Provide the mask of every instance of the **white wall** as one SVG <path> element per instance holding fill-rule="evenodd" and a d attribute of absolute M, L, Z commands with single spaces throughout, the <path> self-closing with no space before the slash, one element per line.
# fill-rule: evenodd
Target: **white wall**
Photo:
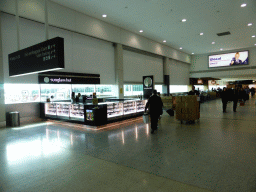
<path fill-rule="evenodd" d="M 65 30 L 54 27 L 49 27 L 49 37 L 52 38 L 58 36 L 64 38 L 65 65 L 65 69 L 59 71 L 71 72 L 100 74 L 101 78 L 101 84 L 115 84 L 114 53 L 114 48 L 112 44 L 108 42 L 90 37 Z M 17 37 L 16 26 L 12 24 L 15 22 L 15 17 L 7 14 L 2 14 L 1 21 L 2 21 L 3 51 L 4 79 L 4 83 L 38 83 L 38 75 L 36 74 L 18 77 L 9 77 L 8 54 L 17 51 Z M 44 41 L 45 41 L 44 28 L 43 24 L 36 22 L 24 19 L 20 19 L 20 48 L 22 49 Z"/>
<path fill-rule="evenodd" d="M 250 48 L 238 50 L 233 50 L 232 52 L 247 50 L 249 50 L 249 65 L 240 66 L 216 68 L 208 68 L 208 56 L 209 54 L 196 55 L 192 56 L 192 63 L 190 67 L 190 77 L 196 78 L 205 77 L 216 77 L 231 78 L 247 76 L 256 76 L 256 47 L 252 47 L 254 48 Z M 210 54 L 214 56 L 215 53 Z M 224 53 L 229 53 L 227 52 L 221 52 Z"/>
<path fill-rule="evenodd" d="M 108 41 L 118 43 L 153 53 L 179 60 L 183 62 L 190 63 L 191 61 L 190 55 L 162 44 L 149 39 L 142 36 L 120 28 L 116 26 L 109 24 L 105 22 L 91 17 L 55 3 L 50 1 L 49 2 L 49 9 L 48 7 L 49 15 L 49 24 L 55 26 L 70 30 L 84 34 L 102 39 Z M 19 0 L 19 14 L 23 17 L 31 19 L 37 21 L 44 22 L 44 0 Z M 15 14 L 15 0 L 0 0 L 0 10 L 8 13 Z"/>
<path fill-rule="evenodd" d="M 137 53 L 130 51 L 124 50 L 123 53 L 123 60 L 124 78 L 124 82 L 126 83 L 141 82 L 142 84 L 142 80 L 143 76 L 152 75 L 154 75 L 154 79 L 155 83 L 163 83 L 163 59 L 145 55 Z"/>
<path fill-rule="evenodd" d="M 164 72 L 165 75 L 169 75 L 170 79 L 170 85 L 189 85 L 189 71 L 190 65 L 186 63 L 181 62 L 176 60 L 170 59 L 168 59 L 165 67 Z"/>

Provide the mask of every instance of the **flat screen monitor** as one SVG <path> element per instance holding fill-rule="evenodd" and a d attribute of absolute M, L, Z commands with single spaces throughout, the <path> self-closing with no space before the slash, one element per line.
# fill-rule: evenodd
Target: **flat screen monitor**
<path fill-rule="evenodd" d="M 214 55 L 209 56 L 209 68 L 218 67 L 238 66 L 244 65 L 248 65 L 248 51 L 241 51 L 239 52 L 228 53 L 224 54 Z"/>

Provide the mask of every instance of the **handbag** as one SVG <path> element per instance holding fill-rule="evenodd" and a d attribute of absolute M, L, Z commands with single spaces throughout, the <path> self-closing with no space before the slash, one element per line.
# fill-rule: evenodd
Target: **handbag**
<path fill-rule="evenodd" d="M 143 115 L 143 119 L 144 123 L 149 123 L 149 114 L 148 113 L 144 113 Z"/>

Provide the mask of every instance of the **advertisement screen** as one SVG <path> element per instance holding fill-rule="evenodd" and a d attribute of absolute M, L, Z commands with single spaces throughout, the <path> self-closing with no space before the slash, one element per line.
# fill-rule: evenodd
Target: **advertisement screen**
<path fill-rule="evenodd" d="M 90 121 L 94 121 L 94 115 L 93 110 L 88 110 L 87 108 L 86 113 L 86 120 Z"/>
<path fill-rule="evenodd" d="M 248 51 L 241 51 L 243 52 L 226 53 L 228 54 L 213 55 L 209 56 L 209 66 L 210 68 L 214 67 L 218 67 L 235 66 L 248 65 Z"/>

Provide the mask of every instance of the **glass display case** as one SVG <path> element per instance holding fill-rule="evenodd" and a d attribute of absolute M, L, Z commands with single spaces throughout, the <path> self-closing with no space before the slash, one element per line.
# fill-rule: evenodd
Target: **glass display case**
<path fill-rule="evenodd" d="M 145 110 L 146 102 L 148 101 L 144 100 L 137 100 L 136 103 L 136 112 L 144 112 Z"/>
<path fill-rule="evenodd" d="M 111 103 L 107 103 L 107 116 L 108 118 L 115 117 L 123 115 L 123 103 L 121 102 L 109 102 Z"/>
<path fill-rule="evenodd" d="M 69 117 L 70 113 L 70 105 L 69 104 L 65 104 L 57 103 L 57 116 Z"/>
<path fill-rule="evenodd" d="M 128 118 L 139 115 L 144 112 L 145 108 L 146 100 L 127 100 L 125 101 L 109 102 L 101 103 L 97 104 L 99 105 L 95 105 L 88 103 L 79 103 L 61 102 L 41 103 L 40 116 L 41 118 L 45 118 L 62 119 L 70 121 L 81 122 L 88 125 L 102 125 L 115 120 Z"/>
<path fill-rule="evenodd" d="M 124 107 L 124 115 L 134 113 L 136 113 L 136 101 L 124 101 L 123 105 Z"/>
<path fill-rule="evenodd" d="M 132 114 L 143 112 L 144 112 L 146 103 L 146 100 L 126 100 L 128 101 L 116 102 L 107 103 L 107 117 L 110 118 L 115 117 Z"/>
<path fill-rule="evenodd" d="M 56 103 L 46 103 L 45 106 L 45 115 L 49 115 L 53 116 L 51 115 L 57 116 L 57 107 L 56 109 L 57 105 Z"/>
<path fill-rule="evenodd" d="M 82 104 L 70 104 L 70 117 L 75 118 L 79 118 L 84 119 L 84 105 Z"/>

